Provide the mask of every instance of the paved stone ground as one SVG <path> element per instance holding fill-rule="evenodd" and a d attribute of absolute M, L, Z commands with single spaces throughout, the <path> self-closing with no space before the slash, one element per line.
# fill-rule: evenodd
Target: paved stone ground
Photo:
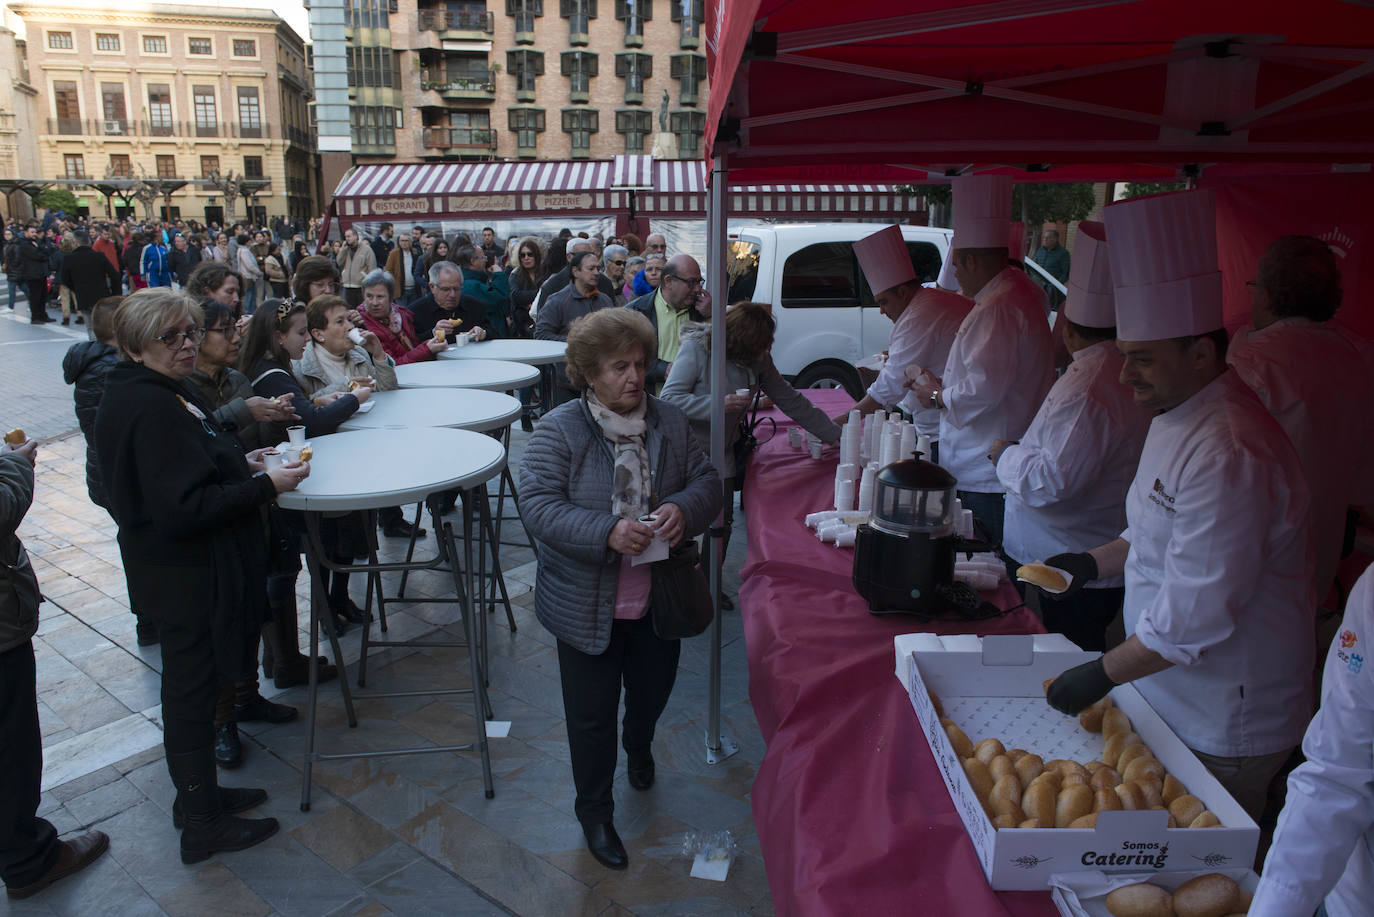
<path fill-rule="evenodd" d="M 748 701 L 744 646 L 738 613 L 724 616 L 724 730 L 740 742 L 741 753 L 714 768 L 704 762 L 708 638 L 685 641 L 678 681 L 656 741 L 658 783 L 644 794 L 627 787 L 622 759 L 616 778 L 617 824 L 633 860 L 625 873 L 606 871 L 588 855 L 572 811 L 573 794 L 554 643 L 531 614 L 533 559 L 517 521 L 506 526 L 503 553 L 518 629 L 512 634 L 501 610 L 490 618 L 491 700 L 498 719 L 512 721 L 510 737 L 490 741 L 497 796 L 485 800 L 476 753 L 451 753 L 333 762 L 317 766 L 312 809 L 299 811 L 305 719 L 275 727 L 245 723 L 246 764 L 221 776 L 225 784 L 264 786 L 272 796 L 257 813 L 281 819 L 282 832 L 257 848 L 190 867 L 181 865 L 169 813 L 173 795 L 160 747 L 158 649 L 136 647 L 112 521 L 85 497 L 84 441 L 75 428 L 69 393 L 54 365 L 74 337 L 55 325 L 37 329 L 0 315 L 0 350 L 6 359 L 3 428 L 19 425 L 41 440 L 37 497 L 19 532 L 31 552 L 46 598 L 35 643 L 45 755 L 42 813 L 64 834 L 96 826 L 112 835 L 112 851 L 84 872 L 23 903 L 0 898 L 0 915 L 168 915 L 601 914 L 772 914 L 749 803 L 750 785 L 764 750 Z M 349 730 L 336 684 L 321 688 L 320 743 L 326 751 L 461 743 L 473 733 L 471 700 L 462 696 L 399 698 L 359 702 L 360 728 Z M 369 689 L 394 690 L 464 686 L 467 664 L 461 649 L 382 649 L 369 660 Z M 742 848 L 724 884 L 689 878 L 690 861 L 679 849 L 686 831 L 730 829 Z M 455 606 L 423 603 L 394 607 L 388 615 L 392 638 L 462 636 Z M 443 574 L 413 577 L 409 594 L 430 597 L 452 594 Z M 728 568 L 727 588 L 736 589 L 744 538 L 735 537 Z M 267 682 L 264 694 L 303 707 L 305 688 L 277 692 Z M 351 674 L 356 674 L 359 630 L 342 638 Z M 23 410 L 12 395 L 17 389 L 35 394 Z M 383 538 L 385 554 L 397 556 L 404 544 Z M 526 438 L 517 432 L 511 449 L 516 462 Z"/>

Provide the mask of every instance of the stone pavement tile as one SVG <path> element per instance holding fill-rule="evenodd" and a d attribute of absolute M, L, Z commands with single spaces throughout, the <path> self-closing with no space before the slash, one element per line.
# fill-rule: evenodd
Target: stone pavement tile
<path fill-rule="evenodd" d="M 486 917 L 490 915 L 503 915 L 510 912 L 485 898 L 464 881 L 426 860 L 418 860 L 405 868 L 382 879 L 367 888 L 367 892 L 392 913 L 423 917 L 428 914 L 437 917 Z"/>
<path fill-rule="evenodd" d="M 224 856 L 221 861 L 247 886 L 276 912 L 293 917 L 315 917 L 333 912 L 363 894 L 362 882 L 343 874 L 301 844 L 287 839 L 281 843 L 273 842 Z"/>
<path fill-rule="evenodd" d="M 396 873 L 420 859 L 420 854 L 408 845 L 398 841 L 390 846 L 354 867 L 348 874 L 350 878 L 362 885 L 372 885 Z"/>
<path fill-rule="evenodd" d="M 131 658 L 121 647 L 118 652 L 124 656 L 124 661 L 116 672 L 99 680 L 104 689 L 125 707 L 131 710 L 140 710 L 160 704 L 161 686 L 161 678 L 158 672 L 143 665 L 141 660 L 132 660 L 134 666 L 130 672 Z"/>
<path fill-rule="evenodd" d="M 55 787 L 48 791 L 51 796 L 59 802 L 64 804 L 76 798 L 120 779 L 122 775 L 119 770 L 112 766 L 105 766 Z"/>
<path fill-rule="evenodd" d="M 166 914 L 138 882 L 112 855 L 118 843 L 112 834 L 111 850 L 82 871 L 50 887 L 31 900 L 45 904 L 62 917 L 152 917 Z M 135 839 L 127 838 L 126 842 L 132 843 Z"/>
<path fill-rule="evenodd" d="M 349 803 L 387 829 L 394 830 L 403 823 L 439 801 L 439 794 L 436 789 L 418 784 L 408 777 L 394 773 L 387 773 L 348 796 Z"/>
<path fill-rule="evenodd" d="M 340 872 L 345 872 L 390 846 L 394 840 L 390 832 L 369 818 L 346 806 L 338 806 L 317 816 L 293 830 L 290 834 L 309 850 Z"/>
<path fill-rule="evenodd" d="M 170 917 L 200 917 L 212 913 L 226 917 L 265 917 L 273 910 L 221 862 L 212 862 L 207 865 L 187 869 L 188 881 L 169 892 L 157 897 L 157 902 Z"/>
<path fill-rule="evenodd" d="M 180 859 L 180 832 L 173 827 L 169 812 L 171 801 L 168 797 L 165 809 L 147 800 L 122 812 L 101 824 L 100 829 L 110 835 L 111 843 L 110 856 L 132 876 L 147 894 L 156 899 L 181 887 L 191 878 L 194 868 L 183 865 Z"/>
<path fill-rule="evenodd" d="M 98 682 L 83 673 L 81 678 L 68 683 L 62 688 L 40 691 L 39 697 L 62 718 L 66 725 L 80 735 L 106 727 L 129 716 L 132 711 L 99 686 Z"/>
<path fill-rule="evenodd" d="M 88 826 L 96 825 L 132 807 L 145 802 L 146 798 L 134 784 L 122 777 L 67 801 L 64 808 L 82 824 Z"/>
<path fill-rule="evenodd" d="M 361 896 L 354 899 L 342 907 L 331 913 L 328 917 L 385 917 L 394 913 L 380 903 L 365 896 Z"/>
<path fill-rule="evenodd" d="M 0 917 L 56 917 L 56 912 L 43 900 L 45 896 L 39 895 L 34 898 L 19 900 L 12 900 L 7 897 L 0 897 Z"/>
<path fill-rule="evenodd" d="M 403 824 L 397 833 L 420 851 L 461 876 L 482 892 L 519 914 L 529 917 L 598 914 L 610 904 L 609 900 L 536 855 L 522 848 L 448 804 L 440 802 Z"/>
<path fill-rule="evenodd" d="M 37 704 L 40 723 L 40 729 L 44 745 L 70 737 L 76 734 L 47 704 L 40 700 Z"/>
<path fill-rule="evenodd" d="M 121 760 L 153 746 L 161 746 L 161 731 L 146 718 L 138 714 L 132 714 L 45 748 L 44 788 L 59 786 L 76 777 Z"/>

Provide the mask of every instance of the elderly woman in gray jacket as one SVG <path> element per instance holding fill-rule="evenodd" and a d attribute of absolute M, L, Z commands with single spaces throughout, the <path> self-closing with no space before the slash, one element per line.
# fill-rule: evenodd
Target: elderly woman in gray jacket
<path fill-rule="evenodd" d="M 529 440 L 521 466 L 521 517 L 537 543 L 538 569 L 534 610 L 541 623 L 556 637 L 576 797 L 575 810 L 593 856 L 608 868 L 625 869 L 629 859 L 613 824 L 612 781 L 617 759 L 616 722 L 622 681 L 626 691 L 622 741 L 630 786 L 644 791 L 654 784 L 653 735 L 675 681 L 681 644 L 656 636 L 649 615 L 652 565 L 631 562 L 657 539 L 672 544 L 703 531 L 721 508 L 721 484 L 681 411 L 645 393 L 645 376 L 656 352 L 655 332 L 647 318 L 632 309 L 601 309 L 575 321 L 567 338 L 567 374 L 583 397 L 560 406 L 543 419 Z"/>

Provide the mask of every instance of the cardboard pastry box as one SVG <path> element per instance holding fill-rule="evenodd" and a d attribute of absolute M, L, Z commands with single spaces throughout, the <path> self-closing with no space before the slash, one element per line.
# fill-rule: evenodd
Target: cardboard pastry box
<path fill-rule="evenodd" d="M 1168 811 L 1151 810 L 1102 812 L 1094 829 L 994 829 L 968 781 L 929 697 L 932 692 L 940 698 L 945 712 L 974 742 L 997 737 L 1008 749 L 1022 748 L 1047 760 L 1064 759 L 1085 763 L 1100 759 L 1106 739 L 1082 729 L 1076 718 L 1057 713 L 1045 700 L 1042 682 L 1093 658 L 1060 635 L 946 636 L 912 634 L 895 637 L 896 673 L 906 690 L 946 785 L 992 887 L 998 890 L 1047 889 L 1051 874 L 1085 870 L 1142 873 L 1250 868 L 1257 846 L 1259 829 L 1130 684 L 1114 688 L 1111 697 L 1161 764 L 1218 817 L 1223 828 L 1168 828 Z"/>

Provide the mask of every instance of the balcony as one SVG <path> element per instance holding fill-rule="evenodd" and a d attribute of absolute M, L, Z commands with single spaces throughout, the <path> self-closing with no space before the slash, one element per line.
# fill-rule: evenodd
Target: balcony
<path fill-rule="evenodd" d="M 497 148 L 497 132 L 489 128 L 438 127 L 426 127 L 421 130 L 423 148 L 448 155 L 489 157 Z"/>
<path fill-rule="evenodd" d="M 310 134 L 307 130 L 297 127 L 289 125 L 283 128 L 285 138 L 288 142 L 297 146 L 308 148 L 313 146 L 311 139 Z"/>
<path fill-rule="evenodd" d="M 458 39 L 479 39 L 490 38 L 494 32 L 494 13 L 490 11 L 472 12 L 467 11 L 421 10 L 418 13 L 418 31 L 423 32 L 438 32 L 443 38 Z"/>
<path fill-rule="evenodd" d="M 441 73 L 433 74 L 422 72 L 421 85 L 422 90 L 439 92 L 445 99 L 456 100 L 492 100 L 495 96 L 495 73 L 491 70 L 454 74 Z"/>
<path fill-rule="evenodd" d="M 79 136 L 88 133 L 85 121 L 79 118 L 48 118 L 48 133 L 75 136 Z"/>

